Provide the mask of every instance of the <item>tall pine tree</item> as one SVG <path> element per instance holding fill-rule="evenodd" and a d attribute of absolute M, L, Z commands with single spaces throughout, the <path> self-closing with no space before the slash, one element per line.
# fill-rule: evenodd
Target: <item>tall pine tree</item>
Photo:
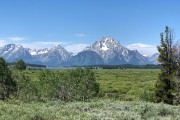
<path fill-rule="evenodd" d="M 176 80 L 177 84 L 176 82 L 177 86 L 176 89 L 177 87 L 176 100 L 176 104 L 180 104 L 180 40 L 178 40 L 174 46 L 175 52 L 175 57 L 177 64 L 177 70 L 176 74 L 177 82 Z"/>
<path fill-rule="evenodd" d="M 163 102 L 169 104 L 173 104 L 174 98 L 175 98 L 174 93 L 174 91 L 176 87 L 175 81 L 176 65 L 174 54 L 174 49 L 172 45 L 173 40 L 174 36 L 173 37 L 173 32 L 167 25 L 165 28 L 165 33 L 161 33 L 160 35 L 161 41 L 161 45 L 157 47 L 160 54 L 158 58 L 159 63 L 160 61 L 161 67 L 161 73 L 159 75 L 159 79 L 156 84 L 155 97 L 156 95 L 156 102 Z"/>

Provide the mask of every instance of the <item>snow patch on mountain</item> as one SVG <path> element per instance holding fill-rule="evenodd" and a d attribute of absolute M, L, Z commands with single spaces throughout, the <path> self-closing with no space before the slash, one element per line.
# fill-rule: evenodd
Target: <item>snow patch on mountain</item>
<path fill-rule="evenodd" d="M 103 47 L 102 45 L 101 50 L 107 51 L 109 48 L 107 47 L 105 43 L 103 43 Z"/>
<path fill-rule="evenodd" d="M 30 49 L 28 50 L 31 55 L 37 55 L 37 53 L 36 49 L 32 49 L 34 50 Z"/>
<path fill-rule="evenodd" d="M 33 61 L 32 57 L 28 51 L 27 49 L 23 48 L 23 47 L 22 45 L 8 44 L 4 46 L 0 49 L 0 56 L 4 58 L 9 62 L 14 62 L 18 60 L 16 59 L 24 59 L 24 61 L 28 62 Z"/>
<path fill-rule="evenodd" d="M 46 48 L 44 49 L 38 49 L 40 50 L 33 49 L 29 49 L 29 53 L 34 56 L 34 55 L 38 55 L 48 53 L 49 50 Z"/>
<path fill-rule="evenodd" d="M 89 50 L 94 51 L 103 58 L 106 64 L 146 64 L 144 63 L 148 60 L 143 56 L 137 51 L 131 50 L 130 50 L 120 44 L 120 42 L 111 37 L 103 37 L 102 40 L 98 41 L 96 41 L 93 45 L 86 48 L 85 50 Z"/>

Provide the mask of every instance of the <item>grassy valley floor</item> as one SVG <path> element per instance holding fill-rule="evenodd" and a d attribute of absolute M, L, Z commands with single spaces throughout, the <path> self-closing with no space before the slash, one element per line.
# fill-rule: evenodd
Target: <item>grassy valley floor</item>
<path fill-rule="evenodd" d="M 57 101 L 28 102 L 26 103 L 21 101 L 15 100 L 11 100 L 6 102 L 0 101 L 0 120 L 180 120 L 180 106 L 172 106 L 160 103 L 158 104 L 147 102 L 141 102 L 144 101 L 153 101 L 153 95 L 155 88 L 155 84 L 158 78 L 159 69 L 98 69 L 94 70 L 95 76 L 100 86 L 100 94 L 99 99 L 97 98 L 91 100 L 87 102 L 64 102 L 56 100 Z M 39 80 L 38 76 L 41 71 L 39 70 L 28 70 L 23 72 L 27 75 L 31 80 Z M 59 70 L 57 70 L 51 70 L 55 72 Z"/>

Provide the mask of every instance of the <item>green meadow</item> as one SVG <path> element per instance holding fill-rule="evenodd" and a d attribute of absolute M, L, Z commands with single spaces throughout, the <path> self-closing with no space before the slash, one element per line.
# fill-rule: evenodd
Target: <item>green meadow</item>
<path fill-rule="evenodd" d="M 100 91 L 103 94 L 107 93 L 105 94 L 110 95 L 111 93 L 114 93 L 116 95 L 118 95 L 113 97 L 118 97 L 119 96 L 120 99 L 131 100 L 139 100 L 139 99 L 144 92 L 147 92 L 152 95 L 154 93 L 155 85 L 156 82 L 158 78 L 158 73 L 161 71 L 158 69 L 111 69 L 102 69 L 100 70 L 94 70 L 96 77 L 96 78 L 100 85 Z M 112 98 L 113 96 L 113 94 L 111 96 Z"/>
<path fill-rule="evenodd" d="M 151 98 L 149 99 L 153 99 L 153 95 L 155 87 L 155 84 L 158 78 L 158 75 L 160 71 L 159 69 L 96 69 L 92 71 L 94 71 L 97 82 L 100 84 L 100 92 L 99 96 L 105 98 L 112 98 L 122 100 L 134 101 L 138 101 L 141 100 L 142 95 L 146 92 Z M 28 70 L 23 72 L 33 80 L 38 80 L 38 75 L 39 77 L 40 70 Z M 51 70 L 55 72 L 59 71 L 63 71 L 61 70 Z"/>

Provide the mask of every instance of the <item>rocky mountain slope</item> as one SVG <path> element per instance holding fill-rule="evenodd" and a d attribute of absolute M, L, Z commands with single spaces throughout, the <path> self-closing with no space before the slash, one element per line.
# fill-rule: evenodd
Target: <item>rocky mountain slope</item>
<path fill-rule="evenodd" d="M 49 49 L 45 48 L 46 49 L 38 49 L 40 50 L 25 48 L 21 45 L 9 44 L 4 46 L 0 48 L 0 56 L 4 58 L 9 62 L 14 62 L 18 60 L 16 59 L 23 59 L 25 62 L 35 64 L 40 64 L 49 66 L 53 66 L 74 65 L 79 65 L 77 66 L 86 65 L 101 65 L 105 64 L 110 65 L 131 64 L 137 65 L 150 64 L 158 64 L 157 60 L 158 54 L 156 54 L 149 56 L 144 56 L 140 54 L 137 50 L 130 50 L 120 44 L 120 42 L 111 37 L 103 37 L 102 40 L 96 42 L 82 51 L 75 55 L 74 55 L 63 48 L 62 46 L 58 45 L 53 47 Z"/>
<path fill-rule="evenodd" d="M 27 49 L 26 50 L 23 46 L 19 45 L 12 44 L 8 44 L 8 45 L 3 46 L 5 47 L 0 48 L 0 56 L 7 60 L 9 62 L 13 62 L 18 60 L 16 59 L 20 59 L 20 58 L 27 62 L 34 62 L 34 59 L 33 58 Z"/>
<path fill-rule="evenodd" d="M 93 45 L 86 48 L 86 50 L 94 51 L 104 59 L 104 63 L 107 64 L 117 65 L 118 64 L 134 64 L 139 65 L 148 63 L 148 59 L 142 55 L 136 50 L 130 50 L 120 44 L 120 42 L 116 41 L 116 40 L 110 37 L 103 37 L 101 41 L 96 41 Z"/>

